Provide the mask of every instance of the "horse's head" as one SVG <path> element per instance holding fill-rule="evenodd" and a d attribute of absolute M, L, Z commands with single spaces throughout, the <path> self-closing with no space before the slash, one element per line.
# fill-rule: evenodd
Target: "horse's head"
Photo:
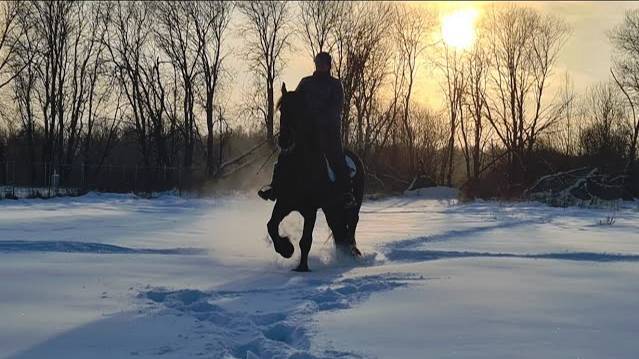
<path fill-rule="evenodd" d="M 302 96 L 298 91 L 287 91 L 285 83 L 282 83 L 282 94 L 277 106 L 280 113 L 280 127 L 279 144 L 281 148 L 285 149 L 291 147 L 295 141 L 295 134 L 301 132 L 301 125 L 304 118 L 304 108 Z"/>

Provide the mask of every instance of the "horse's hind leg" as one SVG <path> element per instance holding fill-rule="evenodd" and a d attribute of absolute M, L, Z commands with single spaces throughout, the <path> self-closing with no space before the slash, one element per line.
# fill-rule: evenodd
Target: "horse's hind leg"
<path fill-rule="evenodd" d="M 347 219 L 347 231 L 346 235 L 347 243 L 350 243 L 351 249 L 351 253 L 356 256 L 361 256 L 361 251 L 357 248 L 356 243 L 355 235 L 357 226 L 359 221 L 359 214 L 360 208 L 359 207 L 352 209 L 350 214 Z"/>
<path fill-rule="evenodd" d="M 345 220 L 344 210 L 339 206 L 332 206 L 328 207 L 324 207 L 323 210 L 327 223 L 332 233 L 337 248 L 341 250 L 342 248 L 346 247 L 347 243 L 347 230 Z"/>
<path fill-rule="evenodd" d="M 358 218 L 357 210 L 347 211 L 338 206 L 332 206 L 323 209 L 327 222 L 333 234 L 336 246 L 339 251 L 350 254 L 354 256 L 359 256 L 361 253 L 355 244 L 355 231 Z"/>
<path fill-rule="evenodd" d="M 307 210 L 302 213 L 304 220 L 304 225 L 302 237 L 300 241 L 301 256 L 300 263 L 294 271 L 303 272 L 309 272 L 308 261 L 308 255 L 310 251 L 312 243 L 313 238 L 312 237 L 317 214 L 316 210 Z"/>
<path fill-rule="evenodd" d="M 267 225 L 268 232 L 274 244 L 275 251 L 285 258 L 290 258 L 294 252 L 294 248 L 288 237 L 282 237 L 279 233 L 279 226 L 282 221 L 291 211 L 290 209 L 286 209 L 278 200 L 274 206 L 271 218 Z"/>

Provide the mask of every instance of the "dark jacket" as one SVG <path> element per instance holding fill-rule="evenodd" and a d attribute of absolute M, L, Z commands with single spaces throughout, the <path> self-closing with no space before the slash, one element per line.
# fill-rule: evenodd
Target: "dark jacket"
<path fill-rule="evenodd" d="M 328 73 L 321 73 L 316 71 L 313 75 L 302 79 L 296 90 L 303 95 L 308 109 L 311 122 L 310 130 L 315 134 L 321 151 L 324 155 L 335 175 L 335 183 L 337 187 L 345 192 L 349 192 L 350 186 L 341 139 L 341 118 L 344 99 L 343 87 L 341 81 L 333 77 Z"/>
<path fill-rule="evenodd" d="M 316 72 L 313 75 L 303 78 L 300 82 L 296 90 L 303 94 L 309 113 L 312 117 L 316 125 L 322 127 L 329 126 L 331 127 L 340 125 L 343 105 L 344 101 L 344 94 L 342 84 L 340 80 L 333 77 L 328 73 Z"/>

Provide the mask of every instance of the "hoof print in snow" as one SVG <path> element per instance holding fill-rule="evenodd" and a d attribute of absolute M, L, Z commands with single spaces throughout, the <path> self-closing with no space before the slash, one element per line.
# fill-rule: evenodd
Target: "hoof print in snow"
<path fill-rule="evenodd" d="M 216 291 L 206 292 L 190 289 L 171 291 L 164 289 L 152 289 L 145 293 L 141 298 L 149 299 L 166 308 L 166 314 L 190 316 L 199 321 L 194 330 L 207 333 L 206 337 L 211 340 L 205 349 L 210 353 L 227 352 L 236 357 L 247 358 L 277 357 L 298 358 L 332 357 L 335 352 L 327 348 L 320 353 L 311 353 L 310 336 L 308 325 L 313 315 L 319 312 L 347 309 L 367 299 L 371 294 L 406 286 L 408 282 L 420 279 L 416 274 L 384 274 L 343 279 L 327 278 L 320 279 L 303 276 L 293 287 L 252 288 L 241 291 Z M 273 310 L 248 313 L 241 308 L 257 307 L 261 308 L 273 306 Z M 243 303 L 239 306 L 231 305 L 234 310 L 225 308 L 225 303 Z M 355 353 L 340 353 L 340 356 L 358 357 Z M 287 301 L 285 307 L 276 303 L 282 299 Z M 184 333 L 185 338 L 191 333 Z"/>

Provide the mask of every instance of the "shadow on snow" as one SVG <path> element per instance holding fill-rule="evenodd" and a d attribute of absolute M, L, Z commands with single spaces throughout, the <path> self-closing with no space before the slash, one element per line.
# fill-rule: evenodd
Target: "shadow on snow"
<path fill-rule="evenodd" d="M 406 273 L 389 273 L 344 279 L 342 274 L 352 268 L 344 267 L 324 272 L 290 276 L 290 272 L 265 274 L 229 284 L 210 291 L 183 289 L 148 288 L 139 292 L 140 311 L 120 313 L 95 321 L 61 334 L 12 357 L 18 359 L 76 355 L 116 357 L 129 356 L 143 357 L 160 355 L 167 357 L 210 356 L 222 358 L 361 358 L 363 354 L 339 351 L 329 347 L 312 348 L 313 321 L 312 316 L 320 312 L 347 309 L 364 301 L 372 294 L 405 286 L 412 281 L 426 280 L 422 276 Z"/>
<path fill-rule="evenodd" d="M 0 241 L 0 253 L 42 252 L 84 253 L 109 254 L 145 254 L 182 255 L 205 254 L 207 250 L 196 248 L 175 248 L 159 249 L 137 248 L 132 248 L 101 243 L 82 242 L 70 241 Z"/>

